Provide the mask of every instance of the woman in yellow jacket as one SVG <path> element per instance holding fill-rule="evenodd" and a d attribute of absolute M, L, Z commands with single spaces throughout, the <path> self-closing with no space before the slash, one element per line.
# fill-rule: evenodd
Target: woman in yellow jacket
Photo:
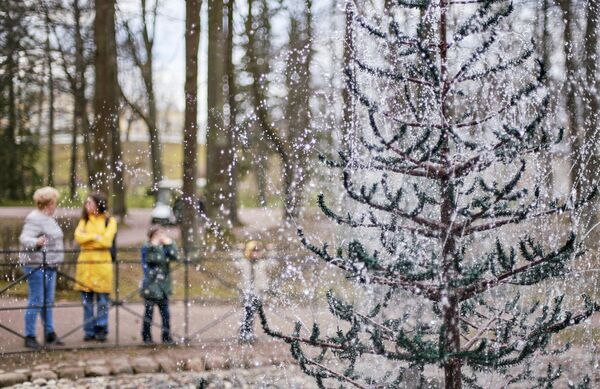
<path fill-rule="evenodd" d="M 75 240 L 81 248 L 77 263 L 75 289 L 80 291 L 84 310 L 84 341 L 90 341 L 94 340 L 105 341 L 108 333 L 109 295 L 113 288 L 113 267 L 110 249 L 117 231 L 117 221 L 107 213 L 107 197 L 100 193 L 90 193 L 85 201 L 81 219 L 75 231 Z M 96 314 L 94 314 L 94 300 L 96 304 Z"/>

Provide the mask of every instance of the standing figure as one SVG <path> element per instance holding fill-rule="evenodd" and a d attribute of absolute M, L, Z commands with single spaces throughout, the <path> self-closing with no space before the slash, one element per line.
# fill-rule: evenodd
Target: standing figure
<path fill-rule="evenodd" d="M 239 341 L 242 343 L 251 343 L 255 340 L 254 325 L 254 318 L 256 311 L 255 302 L 261 297 L 262 293 L 268 289 L 269 285 L 268 270 L 275 262 L 271 259 L 264 259 L 265 251 L 261 242 L 252 240 L 247 242 L 244 248 L 243 257 L 237 259 L 236 264 L 241 274 L 241 279 L 242 301 L 244 308 L 244 316 L 240 328 Z"/>
<path fill-rule="evenodd" d="M 75 231 L 75 241 L 81 246 L 81 251 L 77 261 L 75 290 L 80 290 L 84 311 L 84 341 L 96 340 L 102 342 L 106 341 L 108 332 L 109 295 L 113 288 L 113 268 L 111 251 L 117 231 L 117 222 L 108 212 L 108 206 L 106 196 L 101 193 L 91 193 L 85 200 L 81 219 Z"/>
<path fill-rule="evenodd" d="M 51 187 L 44 187 L 35 191 L 33 198 L 37 208 L 26 217 L 20 238 L 21 250 L 19 258 L 23 271 L 27 278 L 28 290 L 28 302 L 25 314 L 25 347 L 36 349 L 40 348 L 35 335 L 36 320 L 39 313 L 42 320 L 46 344 L 63 345 L 55 333 L 52 312 L 54 301 L 57 272 L 57 266 L 62 263 L 64 259 L 63 232 L 54 217 L 59 194 L 57 190 Z"/>
<path fill-rule="evenodd" d="M 149 228 L 147 236 L 149 240 L 144 243 L 141 250 L 142 264 L 144 276 L 140 293 L 141 296 L 144 300 L 145 309 L 142 330 L 142 336 L 144 344 L 153 344 L 151 333 L 151 328 L 153 317 L 153 312 L 154 304 L 158 306 L 162 320 L 162 342 L 165 344 L 174 344 L 170 331 L 169 295 L 172 293 L 172 282 L 170 274 L 170 261 L 177 261 L 177 249 L 175 244 L 171 238 L 166 235 L 163 229 L 160 226 L 156 225 Z"/>

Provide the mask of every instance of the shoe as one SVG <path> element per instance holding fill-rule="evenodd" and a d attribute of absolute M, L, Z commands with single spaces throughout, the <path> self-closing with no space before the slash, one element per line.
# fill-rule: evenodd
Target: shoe
<path fill-rule="evenodd" d="M 108 329 L 105 327 L 101 327 L 97 326 L 95 329 L 95 340 L 96 340 L 100 342 L 105 342 L 107 339 Z"/>
<path fill-rule="evenodd" d="M 146 345 L 153 345 L 155 344 L 152 339 L 146 338 L 147 339 L 143 339 L 143 343 Z"/>
<path fill-rule="evenodd" d="M 176 343 L 173 338 L 170 335 L 162 338 L 162 343 L 166 345 L 175 345 Z"/>
<path fill-rule="evenodd" d="M 24 344 L 26 348 L 30 348 L 36 350 L 40 349 L 41 347 L 41 345 L 39 344 L 34 336 L 27 336 L 26 335 Z"/>
<path fill-rule="evenodd" d="M 96 340 L 96 339 L 95 335 L 85 335 L 83 339 L 84 342 L 90 342 Z"/>
<path fill-rule="evenodd" d="M 47 345 L 63 346 L 64 344 L 56 334 L 55 332 L 52 332 L 47 334 L 45 339 Z"/>

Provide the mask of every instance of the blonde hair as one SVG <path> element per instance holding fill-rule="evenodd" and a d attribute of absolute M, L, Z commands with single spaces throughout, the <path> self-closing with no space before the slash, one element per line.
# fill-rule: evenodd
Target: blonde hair
<path fill-rule="evenodd" d="M 244 249 L 244 256 L 248 259 L 253 259 L 252 255 L 253 251 L 257 251 L 262 250 L 262 245 L 260 241 L 253 240 L 246 242 Z"/>
<path fill-rule="evenodd" d="M 42 210 L 43 209 L 53 202 L 57 202 L 59 196 L 59 192 L 53 187 L 46 186 L 38 189 L 34 192 L 33 199 L 38 209 Z"/>

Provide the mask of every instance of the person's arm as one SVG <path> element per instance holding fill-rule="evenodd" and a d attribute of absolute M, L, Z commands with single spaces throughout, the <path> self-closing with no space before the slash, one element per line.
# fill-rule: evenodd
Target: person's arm
<path fill-rule="evenodd" d="M 163 250 L 165 255 L 169 260 L 173 261 L 177 261 L 178 259 L 178 253 L 177 248 L 175 242 L 171 241 L 170 243 L 166 244 L 163 245 Z"/>
<path fill-rule="evenodd" d="M 110 217 L 108 224 L 105 229 L 103 233 L 97 235 L 96 239 L 98 244 L 103 248 L 110 248 L 112 245 L 115 236 L 117 232 L 117 223 L 114 217 Z"/>
<path fill-rule="evenodd" d="M 41 234 L 42 236 L 42 231 L 40 225 L 34 221 L 30 219 L 26 219 L 24 224 L 23 229 L 20 235 L 19 240 L 21 244 L 25 249 L 32 250 L 38 248 L 38 241 Z"/>
<path fill-rule="evenodd" d="M 96 235 L 95 234 L 86 232 L 85 228 L 86 226 L 86 221 L 82 219 L 81 219 L 78 224 L 78 225 L 75 230 L 74 234 L 74 238 L 77 243 L 81 245 L 82 244 L 94 241 L 96 239 Z"/>
<path fill-rule="evenodd" d="M 145 245 L 143 245 L 141 249 L 141 261 L 144 278 L 145 280 L 147 277 L 148 268 L 147 263 L 147 246 Z"/>
<path fill-rule="evenodd" d="M 167 259 L 163 253 L 163 247 L 160 245 L 154 245 L 150 244 L 147 248 L 146 263 L 154 265 L 165 263 Z"/>

